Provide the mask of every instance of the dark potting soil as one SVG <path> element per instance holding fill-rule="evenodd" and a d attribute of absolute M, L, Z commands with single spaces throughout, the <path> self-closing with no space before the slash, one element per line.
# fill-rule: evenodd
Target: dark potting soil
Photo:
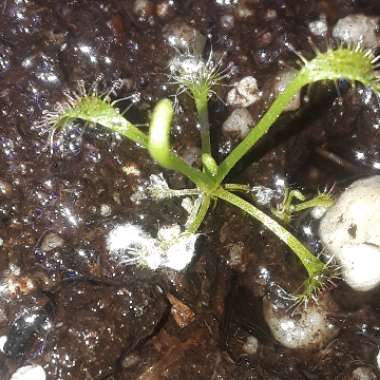
<path fill-rule="evenodd" d="M 353 13 L 380 15 L 380 3 L 375 0 L 230 0 L 1 0 L 0 8 L 0 217 L 0 336 L 8 337 L 0 353 L 0 379 L 8 380 L 18 367 L 32 363 L 44 366 L 48 380 L 91 379 L 141 380 L 349 379 L 355 367 L 366 366 L 376 373 L 376 357 L 380 343 L 380 306 L 378 293 L 358 296 L 342 283 L 329 290 L 340 307 L 331 317 L 341 328 L 338 337 L 322 350 L 310 352 L 286 349 L 274 340 L 262 317 L 262 297 L 271 291 L 269 283 L 294 290 L 305 274 L 288 249 L 275 236 L 237 210 L 219 202 L 204 223 L 196 257 L 186 271 L 150 270 L 135 266 L 117 265 L 104 244 L 113 226 L 131 221 L 154 233 L 160 225 L 185 222 L 185 215 L 179 200 L 155 203 L 149 200 L 135 201 L 132 195 L 148 184 L 150 174 L 163 173 L 173 189 L 189 186 L 185 179 L 154 164 L 146 152 L 129 142 L 102 129 L 85 128 L 78 122 L 55 134 L 52 140 L 39 125 L 43 111 L 54 109 L 55 103 L 63 100 L 64 92 L 77 90 L 79 81 L 106 91 L 118 82 L 113 98 L 131 97 L 136 101 L 126 114 L 132 122 L 144 124 L 155 102 L 178 91 L 167 80 L 168 64 L 175 52 L 168 42 L 171 35 L 195 30 L 207 38 L 206 49 L 225 56 L 223 62 L 234 67 L 230 84 L 248 75 L 254 76 L 263 92 L 261 100 L 248 108 L 257 121 L 273 99 L 272 82 L 281 67 L 296 67 L 297 58 L 289 44 L 307 57 L 313 57 L 308 24 L 324 13 L 330 28 L 324 38 L 313 36 L 313 43 L 323 49 L 332 42 L 331 29 L 338 19 Z M 380 170 L 379 103 L 362 88 L 351 89 L 341 83 L 341 98 L 333 85 L 315 86 L 305 104 L 297 111 L 285 114 L 255 150 L 232 172 L 231 181 L 275 189 L 285 182 L 310 194 L 334 186 L 336 192 L 355 179 Z M 190 155 L 200 145 L 192 99 L 182 94 L 175 121 L 173 141 L 179 155 Z M 221 133 L 221 125 L 232 110 L 215 97 L 209 102 L 214 154 L 220 160 L 237 142 Z M 292 231 L 317 251 L 321 249 L 316 232 L 317 226 L 307 213 L 292 221 Z M 247 353 L 246 341 L 255 336 L 259 345 L 256 354 Z M 229 86 L 218 88 L 218 98 L 225 99 Z M 130 106 L 131 98 L 119 103 L 121 108 Z"/>

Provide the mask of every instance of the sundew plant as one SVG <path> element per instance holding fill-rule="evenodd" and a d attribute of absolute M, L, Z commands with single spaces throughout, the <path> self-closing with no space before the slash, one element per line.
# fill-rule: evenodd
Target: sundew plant
<path fill-rule="evenodd" d="M 148 135 L 128 121 L 118 110 L 116 103 L 96 93 L 82 93 L 69 96 L 65 103 L 59 105 L 55 112 L 47 114 L 46 121 L 54 130 L 63 128 L 73 120 L 81 119 L 91 126 L 99 125 L 121 135 L 148 150 L 151 158 L 164 168 L 176 171 L 187 177 L 195 186 L 191 189 L 174 190 L 168 189 L 160 193 L 160 201 L 177 196 L 192 196 L 196 200 L 185 228 L 185 235 L 192 236 L 199 230 L 213 200 L 222 200 L 238 208 L 260 222 L 280 239 L 292 250 L 306 270 L 307 276 L 301 290 L 294 296 L 297 301 L 307 301 L 311 298 L 315 299 L 318 293 L 331 279 L 334 274 L 328 263 L 322 261 L 291 233 L 285 227 L 293 213 L 315 206 L 330 207 L 334 201 L 329 194 L 322 193 L 308 200 L 298 191 L 286 191 L 283 202 L 273 213 L 275 217 L 266 214 L 252 203 L 239 195 L 250 190 L 246 184 L 226 183 L 225 178 L 234 167 L 270 129 L 292 99 L 303 87 L 321 81 L 336 81 L 343 78 L 354 85 L 359 84 L 370 87 L 378 96 L 380 90 L 380 86 L 376 71 L 378 58 L 369 50 L 365 50 L 360 46 L 342 46 L 335 48 L 330 48 L 325 52 L 316 51 L 313 59 L 307 60 L 301 56 L 302 64 L 297 74 L 282 93 L 278 96 L 259 122 L 250 132 L 228 155 L 222 162 L 217 163 L 212 156 L 208 115 L 208 102 L 214 87 L 222 82 L 226 73 L 210 59 L 205 61 L 200 57 L 189 54 L 181 57 L 180 63 L 174 69 L 173 78 L 180 88 L 188 92 L 194 100 L 200 126 L 202 159 L 202 168 L 198 169 L 189 165 L 171 149 L 170 136 L 174 111 L 172 101 L 168 99 L 161 99 L 152 111 Z"/>

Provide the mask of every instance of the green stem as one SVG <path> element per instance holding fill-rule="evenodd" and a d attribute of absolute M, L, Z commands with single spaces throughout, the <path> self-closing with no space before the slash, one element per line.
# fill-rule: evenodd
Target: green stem
<path fill-rule="evenodd" d="M 188 165 L 183 159 L 179 157 L 171 151 L 169 156 L 173 167 L 171 168 L 181 173 L 191 180 L 199 189 L 207 193 L 208 193 L 210 188 L 212 187 L 213 183 L 207 175 L 199 170 Z"/>
<path fill-rule="evenodd" d="M 248 202 L 238 196 L 223 189 L 220 188 L 213 192 L 213 195 L 241 209 L 253 217 L 260 222 L 276 235 L 280 239 L 291 248 L 291 249 L 298 257 L 307 271 L 310 277 L 313 277 L 316 273 L 320 273 L 324 266 L 324 264 L 316 257 L 293 235 L 278 223 L 263 212 Z"/>
<path fill-rule="evenodd" d="M 227 184 L 223 184 L 223 188 L 226 190 L 233 192 L 243 192 L 247 193 L 251 191 L 251 186 L 242 184 L 226 183 Z"/>
<path fill-rule="evenodd" d="M 344 78 L 354 83 L 358 82 L 365 86 L 370 86 L 373 91 L 378 95 L 380 91 L 380 87 L 377 76 L 375 63 L 377 59 L 370 50 L 366 51 L 359 46 L 355 47 L 341 47 L 337 49 L 330 49 L 323 53 L 317 52 L 315 58 L 308 62 L 303 58 L 305 65 L 274 102 L 257 125 L 248 135 L 225 159 L 220 165 L 218 173 L 215 178 L 216 181 L 214 189 L 218 187 L 229 172 L 235 165 L 270 128 L 280 115 L 288 104 L 303 86 L 319 81 L 326 80 L 336 80 Z"/>
<path fill-rule="evenodd" d="M 285 91 L 281 93 L 259 122 L 250 132 L 247 136 L 224 160 L 220 165 L 217 175 L 215 177 L 215 188 L 219 186 L 229 172 L 236 164 L 256 143 L 259 140 L 267 133 L 270 128 L 279 117 L 285 108 L 302 87 L 308 83 L 308 76 L 302 70 L 287 87 Z"/>
<path fill-rule="evenodd" d="M 331 195 L 327 194 L 321 194 L 307 201 L 294 205 L 290 206 L 292 207 L 291 211 L 294 212 L 299 212 L 307 209 L 310 208 L 318 207 L 329 208 L 334 205 L 335 202 L 333 197 Z"/>
<path fill-rule="evenodd" d="M 203 221 L 205 217 L 210 206 L 211 198 L 207 195 L 203 194 L 202 197 L 201 205 L 194 219 L 190 224 L 187 229 L 188 232 L 192 233 L 196 233 Z"/>
<path fill-rule="evenodd" d="M 149 133 L 148 149 L 153 159 L 154 159 L 162 166 L 166 168 L 175 170 L 185 175 L 202 190 L 206 192 L 212 187 L 213 183 L 209 176 L 197 169 L 190 166 L 181 158 L 176 155 L 171 151 L 170 140 L 170 131 L 172 124 L 173 112 L 173 107 L 172 102 L 168 99 L 163 99 L 158 102 L 153 111 Z"/>
<path fill-rule="evenodd" d="M 197 188 L 194 189 L 171 189 L 167 190 L 167 198 L 176 198 L 185 197 L 198 196 L 203 193 Z"/>
<path fill-rule="evenodd" d="M 194 189 L 181 189 L 183 190 L 175 189 L 167 189 L 150 187 L 148 190 L 152 199 L 160 201 L 160 200 L 184 197 L 192 197 L 196 196 L 198 197 L 203 193 L 198 188 Z"/>
<path fill-rule="evenodd" d="M 121 123 L 114 125 L 111 126 L 113 127 L 108 127 L 109 128 L 113 131 L 119 133 L 119 134 L 124 136 L 133 141 L 139 145 L 145 148 L 147 148 L 148 142 L 148 136 L 133 125 L 124 118 L 120 118 L 126 122 L 124 123 L 119 122 Z M 101 126 L 107 127 L 108 126 L 106 124 L 98 122 L 98 124 L 103 125 Z"/>
<path fill-rule="evenodd" d="M 198 114 L 198 118 L 200 126 L 201 144 L 201 148 L 202 154 L 211 154 L 210 131 L 209 127 L 208 106 L 208 92 L 200 93 L 193 94 L 196 108 Z"/>

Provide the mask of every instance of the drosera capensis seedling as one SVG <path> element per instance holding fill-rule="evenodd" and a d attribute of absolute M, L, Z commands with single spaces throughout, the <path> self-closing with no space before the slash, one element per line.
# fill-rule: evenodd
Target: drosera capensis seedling
<path fill-rule="evenodd" d="M 206 62 L 192 62 L 191 70 L 177 68 L 175 80 L 178 84 L 189 91 L 194 100 L 201 126 L 202 171 L 188 164 L 171 149 L 170 136 L 174 111 L 172 100 L 161 99 L 153 109 L 148 134 L 143 132 L 122 116 L 113 102 L 95 93 L 83 94 L 79 96 L 71 96 L 65 104 L 59 106 L 57 112 L 47 115 L 47 121 L 53 129 L 62 128 L 70 121 L 80 119 L 92 125 L 98 124 L 131 140 L 148 150 L 152 158 L 164 168 L 177 171 L 185 176 L 195 184 L 195 189 L 174 190 L 165 189 L 168 198 L 176 196 L 192 196 L 196 198 L 194 209 L 186 226 L 186 233 L 195 234 L 201 225 L 214 199 L 220 199 L 240 209 L 260 222 L 286 244 L 295 253 L 307 272 L 307 278 L 299 292 L 293 296 L 297 303 L 317 298 L 318 293 L 334 278 L 335 272 L 333 267 L 316 256 L 299 240 L 284 227 L 294 213 L 310 207 L 330 207 L 333 203 L 333 197 L 327 193 L 322 193 L 307 201 L 300 192 L 294 190 L 286 192 L 283 203 L 274 213 L 282 224 L 237 194 L 251 191 L 247 185 L 224 183 L 225 178 L 233 168 L 271 128 L 294 96 L 304 87 L 320 81 L 335 81 L 344 78 L 354 85 L 359 84 L 370 87 L 376 95 L 380 95 L 380 86 L 376 71 L 379 57 L 375 57 L 372 51 L 366 50 L 359 45 L 330 48 L 325 52 L 315 51 L 314 59 L 308 60 L 301 56 L 302 65 L 295 77 L 275 100 L 258 123 L 240 143 L 228 155 L 219 165 L 212 156 L 208 121 L 207 104 L 213 86 L 220 83 L 224 75 L 218 66 L 212 65 L 210 60 Z M 197 57 L 186 57 L 193 60 Z"/>
<path fill-rule="evenodd" d="M 334 200 L 332 196 L 327 192 L 320 192 L 314 197 L 308 200 L 306 198 L 301 191 L 297 190 L 291 190 L 286 187 L 284 191 L 283 201 L 271 210 L 274 215 L 285 224 L 289 224 L 292 218 L 296 213 L 301 212 L 308 209 L 317 207 L 322 209 L 326 209 L 330 207 L 334 204 Z M 295 204 L 294 200 L 299 201 Z"/>
<path fill-rule="evenodd" d="M 212 48 L 206 62 L 202 57 L 188 49 L 184 54 L 180 53 L 176 55 L 170 63 L 169 67 L 171 72 L 170 79 L 173 84 L 177 85 L 179 89 L 179 93 L 186 92 L 193 98 L 197 112 L 200 130 L 202 152 L 203 156 L 202 159 L 208 159 L 211 152 L 211 146 L 209 122 L 208 111 L 208 101 L 210 97 L 214 92 L 215 87 L 222 84 L 225 79 L 229 76 L 231 71 L 229 67 L 223 69 L 222 64 L 222 57 L 216 61 L 212 50 Z"/>

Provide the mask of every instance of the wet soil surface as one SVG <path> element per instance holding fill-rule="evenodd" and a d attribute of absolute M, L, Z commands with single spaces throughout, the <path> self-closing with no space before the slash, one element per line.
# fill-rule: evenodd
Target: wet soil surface
<path fill-rule="evenodd" d="M 178 91 L 167 82 L 168 63 L 176 53 L 169 43 L 172 35 L 207 35 L 205 56 L 211 47 L 216 54 L 225 54 L 223 64 L 235 67 L 227 85 L 251 74 L 264 93 L 260 101 L 247 108 L 257 121 L 273 99 L 272 79 L 284 67 L 296 67 L 297 58 L 287 42 L 307 57 L 314 56 L 309 37 L 322 49 L 332 42 L 331 29 L 338 19 L 353 13 L 380 15 L 379 2 L 360 0 L 271 0 L 259 1 L 175 0 L 2 0 L 0 6 L 0 278 L 0 336 L 7 338 L 0 353 L 0 379 L 8 380 L 21 365 L 41 364 L 49 380 L 90 379 L 146 380 L 287 379 L 351 379 L 354 368 L 366 366 L 377 376 L 376 358 L 380 343 L 380 304 L 377 292 L 360 297 L 340 282 L 331 292 L 340 309 L 331 316 L 341 329 L 338 337 L 322 350 L 310 352 L 286 349 L 276 342 L 262 318 L 262 298 L 277 286 L 294 290 L 305 274 L 288 249 L 260 225 L 220 201 L 202 227 L 196 256 L 186 271 L 150 270 L 137 266 L 118 265 L 106 247 L 107 236 L 114 227 L 126 223 L 138 224 L 154 235 L 160 225 L 184 222 L 186 216 L 179 201 L 156 203 L 149 200 L 137 201 L 132 195 L 148 184 L 150 174 L 163 173 L 171 187 L 182 188 L 190 185 L 181 176 L 160 170 L 141 148 L 99 128 L 90 130 L 75 122 L 65 131 L 57 132 L 52 143 L 40 124 L 42 113 L 64 99 L 64 92 L 77 90 L 79 80 L 107 91 L 116 83 L 115 99 L 131 96 L 136 101 L 126 114 L 131 121 L 143 124 L 156 101 Z M 340 99 L 334 87 L 317 86 L 299 110 L 287 113 L 253 153 L 231 174 L 231 181 L 265 186 L 281 193 L 284 182 L 310 193 L 334 186 L 337 193 L 353 180 L 380 170 L 379 103 L 367 90 L 349 88 L 342 82 Z M 179 98 L 181 106 L 176 116 L 173 139 L 177 151 L 184 156 L 194 154 L 199 143 L 195 112 L 190 99 L 184 95 Z M 232 110 L 215 97 L 209 102 L 214 152 L 219 160 L 237 143 L 234 137 L 222 135 L 221 125 Z M 307 214 L 293 221 L 292 230 L 316 251 L 321 249 L 313 219 Z M 329 28 L 324 37 L 312 35 L 308 25 L 325 14 Z M 225 100 L 229 87 L 218 88 L 218 96 Z M 259 343 L 255 353 L 246 346 L 254 339 Z M 119 105 L 127 108 L 130 99 Z"/>

